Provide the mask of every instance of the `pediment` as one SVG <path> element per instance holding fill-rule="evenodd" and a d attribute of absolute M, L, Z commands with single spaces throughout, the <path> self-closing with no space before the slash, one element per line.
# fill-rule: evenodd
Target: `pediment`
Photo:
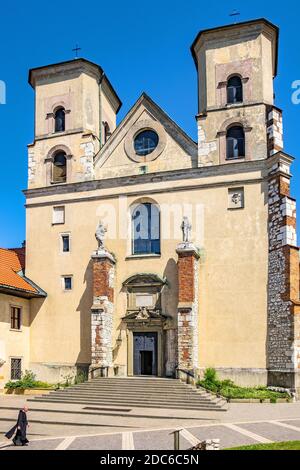
<path fill-rule="evenodd" d="M 145 94 L 143 94 L 131 109 L 103 147 L 95 159 L 95 173 L 96 179 L 99 177 L 110 177 L 116 175 L 135 174 L 134 168 L 138 168 L 140 163 L 144 163 L 148 165 L 150 173 L 153 167 L 156 171 L 169 169 L 170 164 L 174 165 L 174 169 L 179 168 L 192 167 L 197 158 L 197 145 L 166 113 Z M 135 158 L 136 155 L 133 148 L 133 141 L 140 129 L 153 129 L 159 136 L 158 147 L 150 154 L 148 158 Z M 158 162 L 165 162 L 159 166 Z"/>
<path fill-rule="evenodd" d="M 158 275 L 153 273 L 139 273 L 131 276 L 125 281 L 123 282 L 123 286 L 127 287 L 133 287 L 154 286 L 162 286 L 166 283 L 166 279 L 162 278 Z"/>

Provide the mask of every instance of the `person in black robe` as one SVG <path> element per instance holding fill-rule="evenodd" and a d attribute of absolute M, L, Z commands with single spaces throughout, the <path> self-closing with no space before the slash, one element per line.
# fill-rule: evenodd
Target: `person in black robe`
<path fill-rule="evenodd" d="M 9 439 L 11 439 L 14 434 L 13 442 L 15 446 L 22 446 L 27 445 L 29 441 L 28 441 L 26 436 L 28 424 L 27 415 L 28 408 L 25 405 L 19 412 L 19 413 L 16 425 L 4 435 Z"/>

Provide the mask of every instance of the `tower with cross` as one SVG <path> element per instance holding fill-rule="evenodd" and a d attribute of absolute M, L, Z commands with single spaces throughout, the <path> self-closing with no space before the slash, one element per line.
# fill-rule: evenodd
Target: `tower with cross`
<path fill-rule="evenodd" d="M 200 137 L 198 143 L 199 165 L 204 166 L 222 164 L 226 163 L 235 152 L 242 160 L 252 159 L 258 160 L 268 153 L 266 134 L 266 106 L 273 106 L 274 102 L 273 89 L 273 78 L 276 74 L 276 54 L 278 30 L 266 20 L 261 19 L 253 21 L 242 22 L 201 31 L 192 45 L 192 50 L 198 72 L 199 90 L 198 134 Z M 230 127 L 237 133 L 234 138 L 241 142 L 241 146 L 230 151 L 231 139 Z M 231 14 L 235 19 L 240 13 L 236 11 Z"/>
<path fill-rule="evenodd" d="M 116 127 L 116 116 L 121 104 L 117 95 L 100 66 L 85 59 L 78 57 L 78 53 L 81 49 L 77 44 L 73 49 L 76 55 L 75 59 L 30 70 L 29 80 L 35 91 L 36 98 L 35 131 L 35 143 L 30 149 L 31 157 L 35 162 L 35 170 L 30 168 L 29 177 L 29 187 L 34 187 L 51 185 L 55 178 L 54 163 L 58 155 L 60 159 L 60 173 L 62 173 L 62 182 L 72 183 L 92 178 L 93 164 L 93 157 L 104 144 L 108 128 L 112 134 Z"/>

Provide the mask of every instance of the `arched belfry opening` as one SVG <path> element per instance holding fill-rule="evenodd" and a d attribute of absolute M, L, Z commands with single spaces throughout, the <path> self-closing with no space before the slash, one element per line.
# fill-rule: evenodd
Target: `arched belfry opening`
<path fill-rule="evenodd" d="M 67 162 L 66 153 L 63 151 L 58 151 L 54 154 L 53 158 L 52 169 L 52 182 L 55 183 L 65 183 L 67 180 Z"/>
<path fill-rule="evenodd" d="M 227 104 L 231 104 L 242 103 L 243 101 L 243 88 L 241 76 L 235 75 L 229 78 L 227 82 Z"/>
<path fill-rule="evenodd" d="M 64 132 L 65 130 L 65 109 L 62 107 L 60 107 L 55 111 L 54 116 L 54 120 L 55 124 L 54 129 L 55 132 Z"/>

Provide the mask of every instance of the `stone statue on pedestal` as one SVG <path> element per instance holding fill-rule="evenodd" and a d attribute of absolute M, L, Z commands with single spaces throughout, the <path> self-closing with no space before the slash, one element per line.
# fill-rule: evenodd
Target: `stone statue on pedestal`
<path fill-rule="evenodd" d="M 191 232 L 192 227 L 190 222 L 189 221 L 188 217 L 184 216 L 183 219 L 181 226 L 181 228 L 183 236 L 183 241 L 184 243 L 188 243 L 190 242 Z"/>
<path fill-rule="evenodd" d="M 104 242 L 105 234 L 107 231 L 107 227 L 106 229 L 101 221 L 99 221 L 98 227 L 97 227 L 95 235 L 96 239 L 98 243 L 98 249 L 104 250 L 105 249 Z"/>

